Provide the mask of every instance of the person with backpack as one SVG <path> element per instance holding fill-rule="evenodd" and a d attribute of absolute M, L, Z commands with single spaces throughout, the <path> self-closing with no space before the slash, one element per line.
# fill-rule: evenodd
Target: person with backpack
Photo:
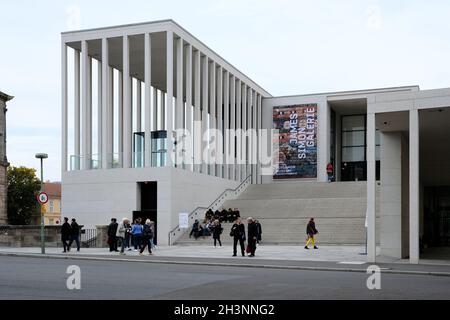
<path fill-rule="evenodd" d="M 70 233 L 69 252 L 72 245 L 73 241 L 75 241 L 77 245 L 77 252 L 80 252 L 80 228 L 74 217 L 72 220 L 71 226 Z"/>
<path fill-rule="evenodd" d="M 315 242 L 315 235 L 319 233 L 316 228 L 315 225 L 314 218 L 311 218 L 307 226 L 306 232 L 307 234 L 307 242 L 305 248 L 307 250 L 309 250 L 309 245 L 312 244 L 317 251 L 318 248 Z"/>
<path fill-rule="evenodd" d="M 237 218 L 231 229 L 230 236 L 233 237 L 233 257 L 237 257 L 237 244 L 239 241 L 240 245 L 241 251 L 243 257 L 245 257 L 245 244 L 246 238 L 245 231 L 245 227 L 242 223 L 240 218 Z"/>
<path fill-rule="evenodd" d="M 143 227 L 140 222 L 139 219 L 136 219 L 134 224 L 132 225 L 131 232 L 133 238 L 134 246 L 134 251 L 136 252 L 142 248 L 142 233 Z"/>
<path fill-rule="evenodd" d="M 214 248 L 217 248 L 217 240 L 219 243 L 220 247 L 222 247 L 222 245 L 220 237 L 222 233 L 223 229 L 219 220 L 215 220 L 213 224 L 212 230 L 214 242 Z"/>
<path fill-rule="evenodd" d="M 145 251 L 145 248 L 148 247 L 149 255 L 153 255 L 152 250 L 152 245 L 151 241 L 153 238 L 153 233 L 151 225 L 151 220 L 149 219 L 147 219 L 143 227 L 142 236 L 143 241 L 143 245 L 141 249 L 139 254 L 142 256 L 144 251 Z"/>
<path fill-rule="evenodd" d="M 66 217 L 64 218 L 64 222 L 61 228 L 61 242 L 62 240 L 64 250 L 63 253 L 65 253 L 68 251 L 70 251 L 70 248 L 68 242 L 70 239 L 71 231 L 71 227 L 69 223 L 68 222 L 69 219 Z"/>

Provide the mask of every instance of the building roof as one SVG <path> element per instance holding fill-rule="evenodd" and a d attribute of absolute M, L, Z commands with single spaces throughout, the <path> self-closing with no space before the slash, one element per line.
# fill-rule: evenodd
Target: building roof
<path fill-rule="evenodd" d="M 61 196 L 61 183 L 58 182 L 54 183 L 50 182 L 46 182 L 44 185 L 44 192 L 46 192 L 49 197 L 58 198 L 62 197 Z"/>
<path fill-rule="evenodd" d="M 11 100 L 15 97 L 11 96 L 7 95 L 7 94 L 2 92 L 1 90 L 0 92 L 0 99 L 6 102 Z"/>

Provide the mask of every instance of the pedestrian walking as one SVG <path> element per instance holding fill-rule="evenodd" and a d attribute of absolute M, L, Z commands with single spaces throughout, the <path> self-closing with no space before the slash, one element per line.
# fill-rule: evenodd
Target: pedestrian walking
<path fill-rule="evenodd" d="M 70 248 L 68 242 L 70 239 L 71 231 L 71 227 L 69 223 L 68 222 L 69 220 L 66 216 L 64 219 L 64 222 L 61 228 L 61 240 L 63 244 L 64 251 L 63 252 L 65 253 L 70 250 Z"/>
<path fill-rule="evenodd" d="M 138 219 L 136 219 L 134 224 L 132 226 L 131 232 L 133 239 L 134 247 L 134 251 L 136 252 L 142 248 L 142 235 L 143 227 L 140 220 Z"/>
<path fill-rule="evenodd" d="M 77 248 L 77 252 L 80 252 L 80 228 L 74 217 L 72 220 L 70 234 L 69 251 L 74 241 L 76 242 Z"/>
<path fill-rule="evenodd" d="M 334 169 L 332 163 L 330 163 L 332 162 L 328 163 L 326 169 L 328 178 L 328 182 L 331 183 L 333 181 L 334 175 Z"/>
<path fill-rule="evenodd" d="M 257 234 L 257 228 L 254 219 L 250 216 L 247 220 L 248 224 L 248 249 L 249 257 L 254 257 L 255 255 L 257 239 L 258 232 Z"/>
<path fill-rule="evenodd" d="M 246 240 L 245 227 L 240 218 L 237 218 L 231 229 L 230 236 L 233 237 L 233 257 L 237 257 L 237 245 L 239 241 L 242 256 L 245 257 L 245 242 Z"/>
<path fill-rule="evenodd" d="M 319 233 L 315 225 L 314 218 L 311 218 L 307 226 L 306 232 L 307 234 L 307 242 L 305 248 L 305 249 L 309 250 L 309 245 L 312 244 L 317 251 L 318 248 L 315 242 L 315 235 Z"/>
<path fill-rule="evenodd" d="M 212 231 L 214 242 L 214 247 L 217 248 L 217 241 L 219 244 L 221 248 L 222 246 L 221 239 L 220 239 L 223 229 L 219 220 L 215 220 L 213 224 Z"/>
<path fill-rule="evenodd" d="M 152 250 L 156 250 L 157 249 L 155 243 L 156 232 L 155 229 L 155 222 L 153 221 L 152 220 L 150 226 L 153 236 L 150 241 L 151 242 L 151 246 Z"/>
<path fill-rule="evenodd" d="M 111 222 L 108 227 L 107 233 L 108 237 L 108 243 L 110 248 L 110 252 L 118 252 L 117 247 L 117 237 L 116 237 L 118 226 L 117 219 L 112 217 Z"/>
<path fill-rule="evenodd" d="M 131 233 L 132 227 L 130 223 L 128 222 L 125 226 L 125 240 L 124 238 L 125 244 L 125 249 L 127 249 L 129 251 L 133 250 L 132 249 L 130 245 L 132 235 Z"/>
<path fill-rule="evenodd" d="M 126 225 L 129 224 L 129 219 L 127 218 L 123 218 L 122 222 L 118 225 L 116 236 L 121 242 L 121 247 L 120 254 L 125 255 L 125 239 L 126 229 Z"/>
<path fill-rule="evenodd" d="M 153 255 L 152 250 L 152 246 L 151 239 L 152 241 L 154 235 L 153 234 L 151 226 L 151 220 L 149 219 L 147 219 L 143 227 L 142 237 L 143 241 L 143 245 L 140 251 L 140 255 L 143 255 L 143 251 L 144 252 L 146 247 L 148 247 L 149 255 Z"/>
<path fill-rule="evenodd" d="M 257 244 L 259 244 L 262 240 L 262 227 L 259 221 L 257 220 L 255 220 L 255 223 L 257 231 Z"/>

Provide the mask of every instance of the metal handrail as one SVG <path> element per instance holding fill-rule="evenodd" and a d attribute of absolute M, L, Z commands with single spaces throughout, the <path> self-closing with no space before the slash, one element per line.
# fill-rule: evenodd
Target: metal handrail
<path fill-rule="evenodd" d="M 234 189 L 229 189 L 229 188 L 223 191 L 222 194 L 213 201 L 210 206 L 206 207 L 202 207 L 202 206 L 197 207 L 192 211 L 191 212 L 188 217 L 189 221 L 193 219 L 193 215 L 199 210 L 202 209 L 207 210 L 214 207 L 219 201 L 223 199 L 228 192 L 236 192 L 245 185 L 252 176 L 252 174 L 251 174 L 247 176 L 247 177 L 239 186 Z M 172 245 L 171 238 L 172 233 L 175 233 L 176 231 L 180 231 L 180 229 L 179 224 L 169 232 L 169 245 Z"/>

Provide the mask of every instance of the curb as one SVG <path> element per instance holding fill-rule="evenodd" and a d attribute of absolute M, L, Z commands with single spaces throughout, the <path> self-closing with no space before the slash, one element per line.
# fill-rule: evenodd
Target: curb
<path fill-rule="evenodd" d="M 129 262 L 160 264 L 187 265 L 212 266 L 230 267 L 253 268 L 269 269 L 290 270 L 315 271 L 347 272 L 362 273 L 367 273 L 367 269 L 347 268 L 319 267 L 293 266 L 288 266 L 263 264 L 259 265 L 255 264 L 244 264 L 225 262 L 207 262 L 185 261 L 159 260 L 152 260 L 117 258 L 110 258 L 79 256 L 63 256 L 51 254 L 47 255 L 14 253 L 8 253 L 0 252 L 0 256 L 21 257 L 32 258 L 49 259 L 72 260 L 97 261 Z M 421 271 L 385 269 L 381 268 L 381 272 L 387 274 L 396 274 L 430 276 L 450 277 L 450 272 Z"/>

